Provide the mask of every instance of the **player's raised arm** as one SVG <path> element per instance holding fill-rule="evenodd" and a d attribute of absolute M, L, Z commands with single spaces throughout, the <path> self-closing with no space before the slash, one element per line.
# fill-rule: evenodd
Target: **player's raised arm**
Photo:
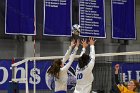
<path fill-rule="evenodd" d="M 71 54 L 68 62 L 63 68 L 64 70 L 68 70 L 74 60 L 76 54 L 79 46 L 80 42 L 78 39 L 76 45 Z"/>
<path fill-rule="evenodd" d="M 90 50 L 90 57 L 95 60 L 95 45 L 94 47 L 95 41 L 93 37 L 91 37 L 89 38 Z"/>
<path fill-rule="evenodd" d="M 92 69 L 94 67 L 95 61 L 95 45 L 94 47 L 95 41 L 93 37 L 90 37 L 89 39 L 90 51 L 90 55 L 89 53 L 90 58 L 89 67 Z"/>
<path fill-rule="evenodd" d="M 81 56 L 84 54 L 88 45 L 87 41 L 88 40 L 85 39 L 81 40 L 81 42 L 83 47 L 81 52 L 80 55 Z"/>
<path fill-rule="evenodd" d="M 116 64 L 114 68 L 115 68 L 115 82 L 117 85 L 120 84 L 119 78 L 118 75 L 119 77 L 119 73 L 120 65 L 118 64 Z"/>
<path fill-rule="evenodd" d="M 74 38 L 71 42 L 71 43 L 68 50 L 67 51 L 64 56 L 62 60 L 63 65 L 67 60 L 68 60 L 71 53 L 72 49 L 75 45 L 75 42 Z"/>

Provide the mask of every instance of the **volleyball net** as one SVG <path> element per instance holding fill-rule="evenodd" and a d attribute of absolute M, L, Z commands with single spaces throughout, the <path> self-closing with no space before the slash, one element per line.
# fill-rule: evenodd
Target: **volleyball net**
<path fill-rule="evenodd" d="M 122 78 L 121 82 L 126 82 L 131 79 L 135 79 L 139 81 L 140 77 L 140 51 L 131 51 L 133 52 L 128 52 L 112 53 L 108 53 L 96 54 L 95 63 L 94 70 L 93 68 L 94 80 L 92 90 L 95 91 L 102 91 L 102 93 L 109 93 L 110 89 L 111 91 L 112 81 L 112 70 L 114 65 L 119 63 L 121 67 Z M 47 71 L 48 69 L 51 65 L 53 60 L 56 59 L 60 59 L 64 57 L 62 56 L 49 56 L 45 57 L 32 57 L 26 58 L 13 64 L 12 65 L 12 81 L 14 82 L 18 82 L 20 86 L 19 89 L 19 90 L 24 92 L 22 93 L 48 93 L 53 91 L 54 87 L 54 81 L 51 79 L 47 77 Z M 76 79 L 75 70 L 77 63 L 77 58 L 79 58 L 79 55 L 75 55 L 75 60 L 70 68 L 68 72 L 68 89 L 69 91 L 73 91 L 76 83 Z"/>

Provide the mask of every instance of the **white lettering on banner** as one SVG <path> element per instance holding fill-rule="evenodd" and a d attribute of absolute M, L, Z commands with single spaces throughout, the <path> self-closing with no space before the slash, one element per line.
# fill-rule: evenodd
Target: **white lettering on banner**
<path fill-rule="evenodd" d="M 16 76 L 17 74 L 18 73 L 16 72 L 21 71 L 21 75 L 20 78 L 25 78 L 25 69 L 23 67 L 19 67 L 17 68 L 16 66 L 15 70 Z M 19 81 L 19 83 L 24 83 L 26 81 Z"/>
<path fill-rule="evenodd" d="M 0 67 L 0 70 L 3 70 L 3 78 L 1 82 L 0 80 L 0 84 L 3 84 L 7 81 L 8 77 L 8 72 L 6 68 L 4 67 Z M 2 76 L 1 75 L 1 77 L 2 77 Z"/>
<path fill-rule="evenodd" d="M 128 79 L 130 82 L 131 78 L 131 72 L 133 71 L 128 71 Z"/>
<path fill-rule="evenodd" d="M 45 6 L 48 7 L 54 7 L 55 8 L 56 7 L 57 8 L 61 6 L 66 6 L 67 5 L 67 1 L 65 0 L 45 0 Z"/>
<path fill-rule="evenodd" d="M 30 75 L 33 76 L 29 78 L 29 83 L 34 84 L 34 79 L 35 77 L 36 81 L 35 83 L 38 84 L 40 83 L 41 79 L 40 75 L 39 77 L 40 73 L 40 69 L 36 68 L 34 72 L 34 67 L 32 70 L 31 68 Z M 36 70 L 36 75 L 34 75 L 34 74 Z"/>
<path fill-rule="evenodd" d="M 122 76 L 123 82 L 131 81 L 130 80 L 134 79 L 133 77 L 132 79 L 132 71 L 127 71 L 127 73 L 120 73 L 121 78 Z M 135 71 L 135 75 L 134 73 L 135 77 L 135 78 L 138 82 L 140 81 L 140 71 Z"/>
<path fill-rule="evenodd" d="M 124 83 L 127 79 L 127 77 L 126 73 L 123 73 L 123 81 Z"/>
<path fill-rule="evenodd" d="M 49 89 L 52 90 L 52 88 L 51 87 L 52 85 L 51 85 L 53 80 L 53 77 L 51 77 L 50 75 L 49 76 L 47 72 L 48 70 L 46 71 L 46 73 L 45 73 L 45 82 L 46 82 L 46 84 Z M 48 68 L 49 69 L 49 68 Z"/>
<path fill-rule="evenodd" d="M 136 71 L 136 77 L 137 81 L 140 81 L 140 71 Z"/>

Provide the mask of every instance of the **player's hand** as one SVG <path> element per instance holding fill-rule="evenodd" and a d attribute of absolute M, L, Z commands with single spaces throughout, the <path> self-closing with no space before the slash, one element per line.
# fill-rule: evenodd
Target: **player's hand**
<path fill-rule="evenodd" d="M 93 37 L 89 37 L 89 43 L 90 45 L 94 45 L 96 40 L 95 41 Z"/>
<path fill-rule="evenodd" d="M 76 47 L 79 47 L 80 43 L 80 40 L 78 39 L 77 38 Z"/>
<path fill-rule="evenodd" d="M 118 64 L 115 65 L 115 70 L 119 71 L 118 70 L 120 69 L 120 65 Z"/>
<path fill-rule="evenodd" d="M 81 41 L 83 48 L 85 48 L 89 45 L 88 44 L 86 39 L 85 39 L 81 40 Z"/>
<path fill-rule="evenodd" d="M 119 72 L 119 68 L 120 68 L 119 64 L 116 64 L 115 67 L 115 74 L 118 74 Z"/>
<path fill-rule="evenodd" d="M 75 40 L 73 39 L 72 38 L 71 45 L 69 46 L 74 47 L 75 45 Z"/>

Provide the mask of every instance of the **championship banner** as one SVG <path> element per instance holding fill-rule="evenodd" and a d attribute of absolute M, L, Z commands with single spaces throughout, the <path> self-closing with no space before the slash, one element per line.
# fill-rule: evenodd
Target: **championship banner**
<path fill-rule="evenodd" d="M 79 23 L 81 27 L 80 35 L 83 36 L 88 36 L 86 37 L 93 36 L 97 38 L 106 38 L 105 25 L 105 0 L 79 0 L 79 11 L 80 9 L 79 18 L 80 18 Z"/>
<path fill-rule="evenodd" d="M 136 81 L 140 82 L 140 63 L 132 63 L 128 62 L 130 63 L 122 62 L 113 62 L 112 65 L 113 69 L 117 63 L 118 64 L 120 65 L 120 69 L 119 70 L 120 74 L 121 78 L 120 76 L 121 79 L 119 79 L 123 82 L 127 82 L 131 80 L 138 80 Z"/>
<path fill-rule="evenodd" d="M 45 1 L 44 4 L 44 30 L 43 34 L 45 35 L 52 36 L 69 36 L 73 35 L 71 34 L 72 20 L 71 22 L 72 18 L 71 19 L 72 15 L 72 0 L 43 0 Z"/>
<path fill-rule="evenodd" d="M 52 61 L 37 61 L 36 64 L 36 88 L 39 89 L 50 90 L 54 89 L 54 81 L 55 79 L 51 77 L 48 77 L 48 76 L 47 72 L 50 67 L 52 63 Z M 8 89 L 10 84 L 9 81 L 11 81 L 12 77 L 12 70 L 11 66 L 12 60 L 0 60 L 0 76 L 1 74 L 0 79 L 0 90 L 6 90 Z M 73 89 L 71 88 L 75 87 L 76 83 L 76 78 L 75 71 L 77 63 L 78 62 L 73 62 L 72 66 L 69 68 L 68 75 L 68 83 L 67 85 L 68 89 Z M 34 82 L 34 77 L 35 79 L 34 71 L 34 67 L 33 62 L 29 62 L 28 65 L 28 79 L 29 89 L 31 89 L 32 91 L 34 84 L 33 86 Z M 16 78 L 25 78 L 25 64 L 23 64 L 19 66 L 16 68 Z M 19 82 L 18 87 L 19 85 L 19 90 L 25 89 L 25 83 L 21 82 Z"/>
<path fill-rule="evenodd" d="M 117 39 L 136 39 L 136 26 L 135 11 L 135 0 L 111 0 L 112 18 L 112 38 Z"/>
<path fill-rule="evenodd" d="M 35 21 L 36 19 L 36 11 L 35 13 L 36 9 L 35 11 L 36 4 L 36 0 L 6 0 L 6 6 L 5 17 L 6 15 L 5 20 L 5 32 L 6 34 L 21 35 L 35 35 L 36 33 L 35 28 L 36 30 L 36 25 L 35 27 L 36 23 Z"/>

